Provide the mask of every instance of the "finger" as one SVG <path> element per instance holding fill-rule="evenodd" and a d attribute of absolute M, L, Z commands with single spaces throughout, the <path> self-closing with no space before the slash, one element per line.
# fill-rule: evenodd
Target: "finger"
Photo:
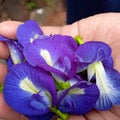
<path fill-rule="evenodd" d="M 7 59 L 9 55 L 9 50 L 7 46 L 4 42 L 0 42 L 0 59 Z"/>
<path fill-rule="evenodd" d="M 0 93 L 0 118 L 7 120 L 20 120 L 18 119 L 22 116 L 16 112 L 11 109 L 13 108 L 11 108 L 5 103 L 4 98 L 2 93 Z"/>
<path fill-rule="evenodd" d="M 113 106 L 112 109 L 110 109 L 111 112 L 119 117 L 120 120 L 120 106 Z"/>
<path fill-rule="evenodd" d="M 23 115 L 20 116 L 22 117 L 18 120 L 30 120 L 28 118 Z"/>
<path fill-rule="evenodd" d="M 8 38 L 15 39 L 16 39 L 16 32 L 19 25 L 23 23 L 22 22 L 14 21 L 6 21 L 1 23 L 0 24 L 0 34 Z"/>
<path fill-rule="evenodd" d="M 79 32 L 85 41 L 93 40 L 97 40 L 106 42 L 110 44 L 114 41 L 118 41 L 120 38 L 120 25 L 119 27 L 120 21 L 120 13 L 106 13 L 104 14 L 100 14 L 96 15 L 80 20 L 78 24 L 79 28 Z"/>
<path fill-rule="evenodd" d="M 96 112 L 104 118 L 104 120 L 119 120 L 120 118 L 120 117 L 116 115 L 110 111 L 98 111 Z"/>
<path fill-rule="evenodd" d="M 114 66 L 120 73 L 120 57 L 119 53 L 120 49 L 120 42 L 118 41 L 113 41 L 113 44 L 112 42 L 111 47 L 113 51 L 112 50 L 112 55 L 114 59 Z M 119 40 L 120 40 L 120 39 L 119 38 Z"/>
<path fill-rule="evenodd" d="M 52 34 L 56 34 L 69 35 L 74 37 L 74 36 L 78 35 L 78 22 L 76 22 L 70 25 L 66 25 L 59 27 L 61 26 L 57 27 L 59 26 L 53 27 L 41 27 L 42 31 L 43 29 L 44 34 L 48 35 Z"/>
<path fill-rule="evenodd" d="M 55 34 L 59 34 L 61 29 L 61 27 L 55 26 L 56 27 L 48 26 L 41 26 L 41 28 L 45 35 Z"/>
<path fill-rule="evenodd" d="M 74 116 L 72 115 L 69 120 L 87 120 L 82 116 Z"/>
<path fill-rule="evenodd" d="M 1 23 L 0 24 L 0 35 L 2 35 L 6 37 L 11 39 L 15 39 L 16 37 L 16 31 L 18 27 L 21 23 L 21 22 L 10 21 L 6 21 Z M 0 42 L 0 58 L 5 59 L 7 59 L 9 55 L 9 50 L 6 44 L 2 42 Z"/>
<path fill-rule="evenodd" d="M 91 111 L 85 115 L 86 120 L 97 120 L 95 119 L 100 120 L 105 120 L 103 117 L 94 110 Z"/>
<path fill-rule="evenodd" d="M 6 64 L 0 63 L 0 84 L 4 82 L 5 77 L 7 73 L 7 68 Z"/>

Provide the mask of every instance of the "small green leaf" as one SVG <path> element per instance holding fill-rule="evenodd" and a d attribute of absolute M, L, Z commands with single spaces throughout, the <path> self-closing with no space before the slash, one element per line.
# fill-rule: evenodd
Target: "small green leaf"
<path fill-rule="evenodd" d="M 76 35 L 74 38 L 75 40 L 78 44 L 79 45 L 83 44 L 84 42 L 81 36 Z"/>
<path fill-rule="evenodd" d="M 67 89 L 71 87 L 70 83 L 67 81 L 55 80 L 56 88 L 58 90 L 63 90 Z"/>
<path fill-rule="evenodd" d="M 0 84 L 0 92 L 2 92 L 4 87 L 4 85 L 2 84 Z"/>

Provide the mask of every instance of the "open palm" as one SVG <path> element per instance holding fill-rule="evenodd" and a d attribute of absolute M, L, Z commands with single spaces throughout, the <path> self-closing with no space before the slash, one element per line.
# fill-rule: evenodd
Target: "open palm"
<path fill-rule="evenodd" d="M 82 36 L 83 40 L 86 41 L 92 40 L 103 41 L 110 45 L 113 51 L 112 55 L 114 60 L 114 65 L 116 69 L 120 71 L 120 57 L 119 53 L 120 49 L 120 41 L 119 43 L 120 37 L 120 13 L 104 13 L 106 14 L 101 14 L 97 15 L 84 19 L 81 20 L 71 25 L 68 25 L 60 27 L 42 27 L 43 30 L 45 34 L 53 34 L 57 33 L 67 35 L 71 35 L 73 36 L 78 35 Z M 94 110 L 83 116 L 73 116 L 69 119 L 72 120 L 115 120 L 119 120 L 120 118 L 120 107 L 118 106 L 114 106 L 113 108 L 108 111 L 98 111 Z M 21 118 L 21 115 L 12 110 L 13 109 L 8 106 L 7 106 L 4 100 L 3 95 L 4 94 L 0 93 L 0 118 L 2 118 L 6 120 L 26 120 L 28 119 L 23 116 Z M 15 39 L 17 27 L 22 23 L 18 22 L 12 21 L 7 21 L 0 24 L 0 34 L 5 36 L 9 38 Z M 0 45 L 0 58 L 3 59 L 7 59 L 9 55 L 9 51 L 7 47 L 4 43 L 1 42 Z M 0 64 L 0 83 L 4 82 L 4 79 L 7 72 L 7 68 L 4 64 Z"/>

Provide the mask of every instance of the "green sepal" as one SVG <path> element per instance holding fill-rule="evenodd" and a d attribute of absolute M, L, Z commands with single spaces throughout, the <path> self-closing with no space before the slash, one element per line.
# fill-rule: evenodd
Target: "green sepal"
<path fill-rule="evenodd" d="M 4 87 L 4 85 L 2 84 L 0 84 L 0 92 L 2 92 Z"/>
<path fill-rule="evenodd" d="M 56 88 L 59 92 L 59 90 L 64 90 L 70 88 L 71 86 L 69 82 L 67 81 L 55 80 Z"/>
<path fill-rule="evenodd" d="M 78 45 L 80 45 L 84 43 L 83 38 L 80 36 L 76 35 L 74 38 Z"/>

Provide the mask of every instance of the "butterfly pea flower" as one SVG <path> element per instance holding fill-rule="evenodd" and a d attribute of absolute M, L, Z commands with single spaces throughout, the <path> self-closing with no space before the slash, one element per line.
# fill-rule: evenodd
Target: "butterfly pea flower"
<path fill-rule="evenodd" d="M 10 52 L 10 56 L 9 57 L 6 61 L 8 69 L 9 71 L 11 69 L 13 65 L 24 62 L 25 58 L 24 57 L 23 52 L 18 46 L 20 45 L 17 44 L 16 46 L 16 41 L 8 41 L 10 42 L 6 42 L 8 46 Z"/>
<path fill-rule="evenodd" d="M 14 42 L 10 41 L 8 43 L 7 41 L 8 48 L 9 46 L 10 55 L 11 59 L 14 64 L 16 64 L 20 63 L 24 61 L 24 56 L 22 51 L 18 46 L 18 44 L 17 46 L 15 40 Z"/>
<path fill-rule="evenodd" d="M 70 77 L 75 75 L 76 71 L 76 65 L 74 57 L 74 52 L 77 48 L 77 45 L 75 41 L 71 37 L 67 36 L 57 35 L 53 35 L 48 38 L 39 40 L 34 40 L 33 43 L 30 43 L 26 45 L 23 51 L 25 57 L 28 62 L 33 66 L 37 66 L 41 67 L 46 70 L 53 73 L 58 75 L 59 76 L 63 76 L 63 78 L 68 79 Z M 69 44 L 66 44 L 67 43 Z"/>
<path fill-rule="evenodd" d="M 24 62 L 24 63 L 17 64 L 13 66 L 7 75 L 5 81 L 4 85 L 4 89 L 3 91 L 6 102 L 16 111 L 27 116 L 37 116 L 41 115 L 46 114 L 49 112 L 50 112 L 50 108 L 56 104 L 57 94 L 56 89 L 53 78 L 50 75 L 50 74 L 42 69 L 33 67 L 28 64 L 29 63 Z"/>
<path fill-rule="evenodd" d="M 95 81 L 94 81 L 98 87 L 100 92 L 100 95 L 95 106 L 96 109 L 101 110 L 105 110 L 110 109 L 113 105 L 120 104 L 120 76 L 119 72 L 116 71 L 113 67 L 113 61 L 111 55 L 111 48 L 106 44 L 102 42 L 94 42 L 90 41 L 92 42 L 87 42 L 79 46 L 79 47 L 76 51 L 76 56 L 78 63 L 78 72 L 80 72 L 83 68 L 83 70 L 87 69 L 88 79 L 88 81 L 91 81 L 94 77 L 95 79 Z"/>
<path fill-rule="evenodd" d="M 43 33 L 38 24 L 33 20 L 29 20 L 24 23 L 20 25 L 19 26 L 17 30 L 16 37 L 17 35 L 17 39 L 19 42 L 23 47 L 29 43 L 31 43 L 36 39 L 40 39 L 48 36 L 44 35 L 43 34 Z"/>
<path fill-rule="evenodd" d="M 75 84 L 74 84 L 69 88 L 65 90 L 61 91 L 58 92 L 58 103 L 59 109 L 63 112 L 71 114 L 82 115 L 80 114 L 85 114 L 91 110 L 95 105 L 98 99 L 99 95 L 99 91 L 97 86 L 95 85 L 97 84 L 93 84 L 89 82 L 81 80 L 82 79 L 78 80 L 78 77 L 77 80 L 74 81 L 80 81 Z"/>
<path fill-rule="evenodd" d="M 23 48 L 18 42 L 17 40 L 10 39 L 5 37 L 1 35 L 0 36 L 0 41 L 5 42 L 7 45 L 9 49 L 10 53 L 10 55 L 7 61 L 8 69 L 9 69 L 15 64 L 16 64 L 20 63 L 24 61 Z"/>

